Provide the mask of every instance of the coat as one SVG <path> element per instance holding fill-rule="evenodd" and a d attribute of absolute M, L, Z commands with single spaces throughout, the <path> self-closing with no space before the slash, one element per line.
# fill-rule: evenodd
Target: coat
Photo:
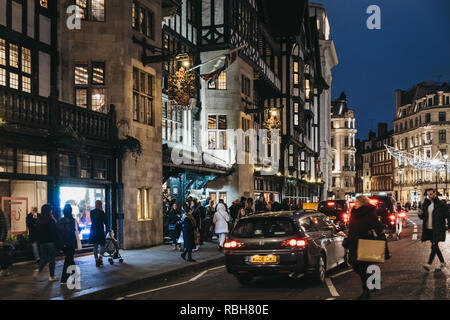
<path fill-rule="evenodd" d="M 371 239 L 370 232 L 372 229 L 379 235 L 381 234 L 383 229 L 382 224 L 378 221 L 378 217 L 376 214 L 376 208 L 371 205 L 367 205 L 369 206 L 364 206 L 357 209 L 353 209 L 351 218 L 349 224 L 348 239 L 349 261 L 351 265 L 355 264 L 357 261 L 357 257 L 358 239 Z"/>
<path fill-rule="evenodd" d="M 230 221 L 230 217 L 228 213 L 224 204 L 220 203 L 219 203 L 217 207 L 217 211 L 214 215 L 213 222 L 215 225 L 215 232 L 216 234 L 227 233 L 229 232 L 228 222 Z"/>
<path fill-rule="evenodd" d="M 89 243 L 92 244 L 97 244 L 104 245 L 105 243 L 105 225 L 108 230 L 109 228 L 106 213 L 101 210 L 95 209 L 90 212 L 90 215 L 92 223 L 91 228 L 91 232 L 89 238 Z"/>
<path fill-rule="evenodd" d="M 36 228 L 34 228 L 37 221 L 38 220 L 33 218 L 33 213 L 29 213 L 26 218 L 26 224 L 29 231 L 29 238 L 31 243 L 32 243 L 36 242 L 35 229 Z M 39 219 L 39 215 L 38 213 L 38 217 Z"/>
<path fill-rule="evenodd" d="M 35 225 L 35 234 L 36 240 L 39 244 L 50 243 L 57 243 L 57 234 L 56 221 L 52 218 L 45 221 L 43 219 L 42 215 L 41 215 Z"/>
<path fill-rule="evenodd" d="M 183 240 L 184 244 L 183 245 L 185 249 L 190 250 L 188 249 L 193 249 L 196 247 L 195 242 L 195 234 L 194 234 L 196 227 L 197 229 L 195 218 L 191 215 L 186 215 L 186 216 L 183 223 Z"/>
<path fill-rule="evenodd" d="M 64 248 L 77 249 L 78 245 L 76 234 L 76 221 L 72 218 L 65 217 L 57 222 L 58 241 L 57 246 L 62 249 Z"/>
<path fill-rule="evenodd" d="M 448 223 L 448 228 L 450 228 L 450 216 L 449 209 L 444 201 L 442 201 L 435 197 L 434 204 L 434 209 L 432 213 L 432 238 L 430 238 L 428 232 L 426 232 L 426 225 L 428 222 L 428 208 L 431 203 L 431 200 L 426 199 L 422 206 L 422 215 L 419 215 L 419 218 L 423 220 L 422 237 L 422 242 L 429 240 L 433 242 L 445 242 L 446 238 L 446 219 Z"/>

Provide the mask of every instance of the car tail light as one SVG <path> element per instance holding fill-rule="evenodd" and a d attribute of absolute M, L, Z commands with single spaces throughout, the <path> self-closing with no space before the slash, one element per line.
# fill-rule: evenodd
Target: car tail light
<path fill-rule="evenodd" d="M 342 214 L 342 219 L 344 223 L 348 223 L 350 218 L 350 217 L 349 213 L 345 212 Z"/>
<path fill-rule="evenodd" d="M 285 240 L 281 245 L 281 246 L 298 247 L 304 247 L 308 244 L 307 243 L 306 239 L 291 239 L 289 240 Z"/>
<path fill-rule="evenodd" d="M 370 204 L 376 207 L 377 207 L 378 203 L 379 203 L 378 199 L 369 199 Z"/>
<path fill-rule="evenodd" d="M 399 212 L 399 217 L 404 218 L 406 217 L 406 213 L 405 212 L 401 212 L 400 214 Z"/>
<path fill-rule="evenodd" d="M 389 216 L 390 224 L 393 225 L 395 224 L 396 216 L 395 215 L 391 215 Z"/>
<path fill-rule="evenodd" d="M 328 201 L 327 206 L 333 207 L 331 206 L 335 206 L 335 202 L 329 202 Z"/>
<path fill-rule="evenodd" d="M 231 249 L 237 248 L 244 247 L 244 243 L 237 241 L 233 240 L 229 240 L 224 243 L 224 248 Z"/>

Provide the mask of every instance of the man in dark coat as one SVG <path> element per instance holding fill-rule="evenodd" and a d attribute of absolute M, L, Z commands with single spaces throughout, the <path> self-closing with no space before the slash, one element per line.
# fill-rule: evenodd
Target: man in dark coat
<path fill-rule="evenodd" d="M 187 261 L 192 262 L 196 262 L 192 257 L 192 251 L 195 247 L 195 240 L 194 229 L 197 227 L 195 218 L 192 215 L 192 209 L 188 207 L 186 210 L 186 215 L 183 224 L 183 235 L 184 247 L 184 251 L 181 255 L 181 256 L 185 261 L 186 259 L 186 254 L 187 256 Z"/>
<path fill-rule="evenodd" d="M 446 267 L 444 259 L 438 245 L 439 242 L 445 242 L 446 238 L 446 219 L 448 223 L 448 228 L 450 228 L 450 217 L 449 210 L 445 202 L 440 200 L 437 196 L 435 189 L 431 188 L 426 191 L 428 199 L 425 200 L 421 209 L 418 214 L 419 218 L 423 220 L 422 237 L 422 242 L 431 241 L 431 251 L 428 263 L 423 266 L 425 270 L 430 271 L 431 269 L 431 265 L 436 255 L 437 255 L 440 261 L 440 266 L 436 269 L 441 269 Z"/>
<path fill-rule="evenodd" d="M 58 242 L 58 246 L 63 252 L 65 256 L 64 264 L 61 279 L 61 284 L 66 284 L 70 274 L 67 273 L 68 266 L 75 265 L 74 257 L 75 251 L 77 249 L 78 245 L 76 234 L 77 223 L 76 222 L 72 215 L 72 208 L 70 204 L 66 204 L 63 210 L 64 217 L 57 222 Z"/>
<path fill-rule="evenodd" d="M 373 230 L 380 236 L 383 228 L 376 214 L 376 208 L 369 203 L 369 199 L 364 196 L 358 196 L 355 202 L 355 206 L 352 212 L 352 216 L 349 225 L 347 248 L 349 251 L 349 262 L 352 266 L 355 272 L 359 275 L 361 279 L 363 292 L 359 298 L 360 299 L 369 299 L 369 291 L 367 285 L 367 280 L 369 276 L 367 273 L 367 268 L 371 263 L 363 261 L 358 261 L 357 259 L 358 239 L 370 239 L 370 231 Z"/>
<path fill-rule="evenodd" d="M 105 226 L 107 230 L 111 229 L 109 227 L 108 220 L 106 214 L 102 209 L 102 202 L 98 199 L 95 204 L 96 209 L 92 210 L 90 214 L 91 219 L 92 223 L 91 228 L 91 232 L 89 238 L 89 243 L 93 244 L 94 255 L 96 262 L 96 266 L 99 267 L 103 264 L 102 257 L 105 250 Z M 99 255 L 98 248 L 100 245 L 100 257 Z"/>
<path fill-rule="evenodd" d="M 40 257 L 39 254 L 39 248 L 36 237 L 35 232 L 35 224 L 39 218 L 38 209 L 37 207 L 32 207 L 32 212 L 27 215 L 26 219 L 26 223 L 29 233 L 29 238 L 31 245 L 32 243 L 33 254 L 36 262 L 39 264 Z"/>

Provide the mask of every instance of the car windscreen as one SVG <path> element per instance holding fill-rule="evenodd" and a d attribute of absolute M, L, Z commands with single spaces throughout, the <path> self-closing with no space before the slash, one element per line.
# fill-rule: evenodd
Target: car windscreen
<path fill-rule="evenodd" d="M 234 230 L 232 234 L 233 237 L 246 238 L 264 238 L 283 237 L 287 236 L 294 235 L 298 232 L 296 228 L 291 219 L 287 218 L 273 217 L 268 218 L 256 218 L 240 220 Z"/>

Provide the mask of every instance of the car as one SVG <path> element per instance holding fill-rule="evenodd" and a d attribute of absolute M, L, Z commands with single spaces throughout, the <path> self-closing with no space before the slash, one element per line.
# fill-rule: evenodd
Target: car
<path fill-rule="evenodd" d="M 380 196 L 378 195 L 369 197 L 370 203 L 376 207 L 376 212 L 379 221 L 383 224 L 384 230 L 387 233 L 394 236 L 397 240 L 400 239 L 403 227 L 402 219 L 407 217 L 403 217 L 402 212 L 397 212 L 396 203 L 395 199 L 391 197 L 387 196 Z"/>
<path fill-rule="evenodd" d="M 327 215 L 330 220 L 336 225 L 340 228 L 344 228 L 348 225 L 350 217 L 349 208 L 346 200 L 328 200 L 326 201 L 321 201 L 318 207 L 318 211 Z"/>
<path fill-rule="evenodd" d="M 239 220 L 231 232 L 229 238 L 224 244 L 225 263 L 227 271 L 235 276 L 242 285 L 250 284 L 254 276 L 261 276 L 285 274 L 293 278 L 305 277 L 313 280 L 318 283 L 324 283 L 327 271 L 342 264 L 347 265 L 347 253 L 342 244 L 345 234 L 337 229 L 325 214 L 315 211 L 287 211 L 283 212 L 271 212 L 245 217 Z"/>

